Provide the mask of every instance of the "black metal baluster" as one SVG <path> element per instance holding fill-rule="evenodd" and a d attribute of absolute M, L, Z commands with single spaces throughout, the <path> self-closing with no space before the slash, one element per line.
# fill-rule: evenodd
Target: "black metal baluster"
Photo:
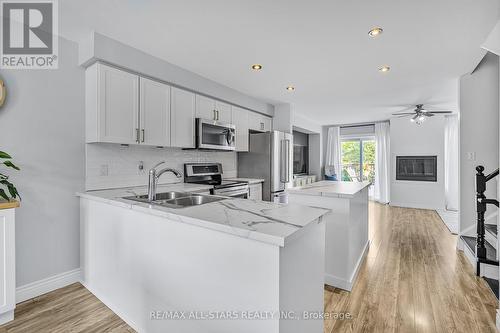
<path fill-rule="evenodd" d="M 476 204 L 477 218 L 477 229 L 476 252 L 477 261 L 476 264 L 476 275 L 480 277 L 480 259 L 486 259 L 485 234 L 485 229 L 484 224 L 485 220 L 484 217 L 486 210 L 485 196 L 484 193 L 486 189 L 486 177 L 483 172 L 485 168 L 482 166 L 477 166 L 476 169 L 477 172 L 476 177 L 476 196 L 477 200 Z"/>

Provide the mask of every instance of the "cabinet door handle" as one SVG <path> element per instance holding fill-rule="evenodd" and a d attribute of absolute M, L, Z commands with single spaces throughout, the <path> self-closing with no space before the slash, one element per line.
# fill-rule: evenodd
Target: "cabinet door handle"
<path fill-rule="evenodd" d="M 143 129 L 141 130 L 142 136 L 141 142 L 144 143 L 145 141 L 145 129 Z"/>
<path fill-rule="evenodd" d="M 136 128 L 136 140 L 134 140 L 138 143 L 140 143 L 140 129 L 138 128 Z"/>
<path fill-rule="evenodd" d="M 218 110 L 216 111 L 217 115 L 217 120 L 219 120 L 219 111 Z"/>
<path fill-rule="evenodd" d="M 214 108 L 213 113 L 213 120 L 217 120 L 216 117 L 216 111 Z"/>
<path fill-rule="evenodd" d="M 261 130 L 264 130 L 264 123 L 262 122 L 260 123 L 261 127 Z"/>

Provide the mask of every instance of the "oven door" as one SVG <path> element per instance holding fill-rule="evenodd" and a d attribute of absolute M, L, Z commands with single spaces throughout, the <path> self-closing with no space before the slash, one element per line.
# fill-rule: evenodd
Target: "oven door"
<path fill-rule="evenodd" d="M 244 187 L 232 188 L 219 189 L 215 189 L 213 192 L 214 195 L 227 196 L 227 197 L 238 198 L 248 199 L 249 195 L 249 190 L 248 186 Z"/>
<path fill-rule="evenodd" d="M 197 118 L 196 120 L 197 148 L 205 149 L 228 150 L 235 150 L 235 125 Z"/>

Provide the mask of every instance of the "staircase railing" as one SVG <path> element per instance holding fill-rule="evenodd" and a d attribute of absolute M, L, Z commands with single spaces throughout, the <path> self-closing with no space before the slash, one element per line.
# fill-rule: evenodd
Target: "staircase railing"
<path fill-rule="evenodd" d="M 493 172 L 487 175 L 484 175 L 484 166 L 477 166 L 476 169 L 477 172 L 476 177 L 476 194 L 477 228 L 476 251 L 476 275 L 480 277 L 480 263 L 484 263 L 498 265 L 498 262 L 493 260 L 488 260 L 487 256 L 487 252 L 485 244 L 485 214 L 488 204 L 492 204 L 499 207 L 499 201 L 495 199 L 487 199 L 484 193 L 486 190 L 486 185 L 488 181 L 499 175 L 499 169 L 497 169 Z"/>

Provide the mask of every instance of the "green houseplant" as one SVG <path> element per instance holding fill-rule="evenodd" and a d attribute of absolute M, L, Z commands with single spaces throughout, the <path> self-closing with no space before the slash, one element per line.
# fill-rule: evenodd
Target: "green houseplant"
<path fill-rule="evenodd" d="M 3 173 L 0 167 L 0 199 L 2 198 L 7 201 L 14 199 L 21 198 L 15 186 L 9 180 L 9 176 Z M 0 165 L 17 170 L 21 170 L 14 164 L 11 162 L 12 157 L 10 155 L 0 150 Z"/>

